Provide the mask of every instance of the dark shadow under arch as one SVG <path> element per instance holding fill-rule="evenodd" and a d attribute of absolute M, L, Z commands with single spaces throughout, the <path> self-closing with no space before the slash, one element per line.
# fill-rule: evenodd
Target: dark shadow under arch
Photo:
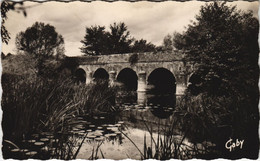
<path fill-rule="evenodd" d="M 133 70 L 129 68 L 124 68 L 124 69 L 120 71 L 117 77 L 117 81 L 121 83 L 123 83 L 123 88 L 124 88 L 129 91 L 136 91 L 137 89 L 137 82 L 138 78 L 136 72 Z"/>
<path fill-rule="evenodd" d="M 76 70 L 74 74 L 74 76 L 75 78 L 78 83 L 86 83 L 86 74 L 85 70 L 84 70 L 81 68 L 80 68 Z"/>
<path fill-rule="evenodd" d="M 158 68 L 154 70 L 153 70 L 149 76 L 148 77 L 148 87 L 150 88 L 149 91 L 153 93 L 159 94 L 163 94 L 176 93 L 176 80 L 172 72 L 167 69 L 163 68 Z"/>
<path fill-rule="evenodd" d="M 108 80 L 109 79 L 109 75 L 107 71 L 103 68 L 100 68 L 96 70 L 93 75 L 94 81 L 103 80 Z"/>

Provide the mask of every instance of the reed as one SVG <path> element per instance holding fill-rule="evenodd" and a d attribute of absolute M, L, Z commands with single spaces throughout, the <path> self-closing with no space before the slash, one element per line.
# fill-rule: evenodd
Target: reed
<path fill-rule="evenodd" d="M 2 76 L 3 97 L 2 98 L 3 120 L 2 124 L 4 137 L 2 138 L 20 146 L 19 145 L 21 140 L 22 140 L 27 136 L 37 133 L 47 132 L 57 136 L 60 135 L 58 145 L 55 151 L 55 158 L 64 159 L 71 159 L 75 158 L 83 142 L 79 143 L 80 137 L 73 141 L 69 141 L 73 136 L 68 133 L 72 127 L 82 122 L 76 118 L 80 116 L 90 117 L 101 114 L 113 112 L 117 110 L 113 105 L 113 98 L 115 91 L 113 88 L 105 87 L 105 83 L 93 84 L 89 86 L 82 84 L 78 84 L 70 79 L 51 79 L 35 77 L 34 79 L 21 76 L 6 74 Z M 3 151 L 8 150 L 8 147 L 4 147 Z"/>

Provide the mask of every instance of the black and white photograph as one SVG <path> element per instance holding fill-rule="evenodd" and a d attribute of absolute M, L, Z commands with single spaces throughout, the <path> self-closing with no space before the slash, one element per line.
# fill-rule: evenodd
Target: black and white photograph
<path fill-rule="evenodd" d="M 99 0 L 73 1 L 66 0 L 46 1 L 25 1 L 1 0 L 1 137 L 1 158 L 20 160 L 34 159 L 47 160 L 53 159 L 66 160 L 96 160 L 101 159 L 122 160 L 126 159 L 139 160 L 166 160 L 175 159 L 179 160 L 200 159 L 204 160 L 221 159 L 259 159 L 259 154 L 259 65 L 259 44 L 258 40 L 259 30 L 259 1 L 159 1 L 155 0 L 145 1 L 134 0 L 128 1 Z"/>

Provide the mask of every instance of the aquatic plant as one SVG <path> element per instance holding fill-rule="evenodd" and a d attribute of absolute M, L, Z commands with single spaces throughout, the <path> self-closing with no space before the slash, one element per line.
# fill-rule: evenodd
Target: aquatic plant
<path fill-rule="evenodd" d="M 117 110 L 113 105 L 114 89 L 108 88 L 104 88 L 104 84 L 93 84 L 89 86 L 82 84 L 78 84 L 69 79 L 63 79 L 57 78 L 57 79 L 31 78 L 24 77 L 23 75 L 18 76 L 16 75 L 6 74 L 2 76 L 3 95 L 2 99 L 3 119 L 2 127 L 3 127 L 4 140 L 8 140 L 13 143 L 20 145 L 22 140 L 34 133 L 39 134 L 43 132 L 47 132 L 59 138 L 56 148 L 54 158 L 65 159 L 73 159 L 78 152 L 77 148 L 80 148 L 78 141 L 74 140 L 75 141 L 70 140 L 73 135 L 70 132 L 73 126 L 83 122 L 85 120 L 79 120 L 78 117 L 81 116 L 91 117 L 97 115 L 116 111 Z M 3 151 L 4 157 L 9 157 L 5 155 L 7 151 L 11 150 L 9 144 L 4 144 Z"/>

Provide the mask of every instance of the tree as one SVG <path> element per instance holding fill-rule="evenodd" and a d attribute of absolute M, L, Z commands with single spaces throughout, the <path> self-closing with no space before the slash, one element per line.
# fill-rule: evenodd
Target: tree
<path fill-rule="evenodd" d="M 174 46 L 178 49 L 186 51 L 187 57 L 198 65 L 198 71 L 202 77 L 204 82 L 202 85 L 207 85 L 211 84 L 217 88 L 227 90 L 225 88 L 237 86 L 241 86 L 241 81 L 237 81 L 233 79 L 240 77 L 243 70 L 245 72 L 243 78 L 247 75 L 250 79 L 253 77 L 245 73 L 251 72 L 251 74 L 257 72 L 258 48 L 257 40 L 258 26 L 258 20 L 252 16 L 252 12 L 243 12 L 236 9 L 236 7 L 229 7 L 224 3 L 214 2 L 201 7 L 200 14 L 196 16 L 196 21 L 189 25 L 187 31 L 182 34 L 176 33 L 174 39 Z M 218 88 L 221 86 L 216 86 L 216 82 L 220 82 L 218 84 L 222 84 L 222 88 Z M 219 90 L 211 90 L 215 92 Z M 202 87 L 209 90 L 209 88 Z"/>
<path fill-rule="evenodd" d="M 258 110 L 258 102 L 259 98 L 258 83 L 259 72 L 257 63 L 259 50 L 258 43 L 258 37 L 259 25 L 257 20 L 250 11 L 244 12 L 236 9 L 236 7 L 227 6 L 225 2 L 214 2 L 201 7 L 199 14 L 196 17 L 196 21 L 189 25 L 186 31 L 181 34 L 176 34 L 173 41 L 174 45 L 177 49 L 184 50 L 187 54 L 187 59 L 194 62 L 197 66 L 197 74 L 201 76 L 202 82 L 200 86 L 203 92 L 200 96 L 203 96 L 201 100 L 196 100 L 198 103 L 192 103 L 194 110 L 194 105 L 198 105 L 199 110 L 204 111 L 208 111 L 208 113 L 203 115 L 207 117 L 205 124 L 213 123 L 208 129 L 214 128 L 216 132 L 219 132 L 219 127 L 224 126 L 229 127 L 230 133 L 225 130 L 223 136 L 220 132 L 217 136 L 213 131 L 211 136 L 217 138 L 218 142 L 218 146 L 222 151 L 225 157 L 231 158 L 238 157 L 257 158 L 259 146 L 258 131 L 258 123 L 259 119 Z M 225 149 L 223 146 L 229 137 L 246 139 L 247 143 L 243 148 L 243 151 L 238 151 L 231 153 Z M 201 101 L 206 101 L 205 105 L 200 104 Z M 194 116 L 198 114 L 196 112 Z M 196 121 L 190 121 L 191 123 Z"/>
<path fill-rule="evenodd" d="M 45 24 L 40 22 L 37 22 L 32 25 L 32 27 L 27 28 L 25 32 L 21 32 L 17 34 L 16 39 L 16 46 L 18 50 L 35 56 L 36 57 L 43 57 L 47 58 L 55 55 L 59 55 L 64 54 L 63 51 L 64 40 L 62 36 L 57 33 L 54 27 L 48 24 L 46 26 Z"/>
<path fill-rule="evenodd" d="M 46 26 L 45 24 L 40 22 L 37 22 L 32 25 L 32 27 L 27 28 L 25 32 L 21 32 L 17 34 L 16 39 L 16 46 L 19 52 L 33 56 L 37 62 L 38 73 L 40 76 L 43 72 L 45 67 L 44 63 L 45 63 L 47 59 L 54 58 L 54 57 L 59 58 L 64 56 L 64 40 L 62 36 L 57 33 L 54 27 L 48 24 Z"/>
<path fill-rule="evenodd" d="M 132 48 L 132 52 L 151 52 L 156 51 L 156 47 L 155 45 L 151 43 L 147 43 L 147 41 L 143 39 L 139 40 L 135 40 L 133 45 Z"/>
<path fill-rule="evenodd" d="M 173 49 L 173 36 L 169 34 L 165 36 L 163 40 L 163 50 L 168 51 L 172 51 Z"/>
<path fill-rule="evenodd" d="M 105 27 L 103 26 L 91 26 L 90 28 L 86 28 L 86 34 L 84 38 L 85 39 L 80 42 L 83 43 L 83 47 L 80 48 L 83 53 L 90 55 L 99 55 L 108 53 L 108 46 L 107 48 L 108 42 L 108 34 L 105 30 Z"/>
<path fill-rule="evenodd" d="M 90 55 L 96 55 L 113 54 L 126 53 L 131 52 L 131 44 L 133 40 L 133 39 L 130 38 L 130 33 L 127 29 L 127 26 L 123 23 L 115 23 L 112 25 L 110 25 L 110 33 L 109 31 L 105 31 L 105 27 L 103 26 L 95 26 L 87 27 L 86 30 L 86 34 L 84 38 L 81 42 L 82 44 L 83 42 L 83 47 L 80 48 L 83 53 Z"/>
<path fill-rule="evenodd" d="M 8 17 L 7 16 L 7 12 L 10 10 L 16 10 L 18 12 L 22 11 L 25 17 L 26 15 L 25 8 L 23 7 L 16 8 L 17 4 L 23 5 L 23 2 L 12 2 L 5 0 L 3 0 L 1 4 L 1 9 L 2 25 L 1 30 L 2 42 L 5 42 L 3 43 L 8 44 L 8 42 L 10 38 L 10 34 L 6 28 L 4 24 Z"/>
<path fill-rule="evenodd" d="M 130 38 L 130 33 L 127 29 L 127 25 L 126 27 L 125 23 L 120 22 L 119 24 L 115 23 L 112 25 L 110 25 L 110 33 L 108 35 L 109 43 L 110 47 L 110 53 L 118 54 L 119 53 L 126 53 L 131 51 L 130 43 L 131 45 L 132 41 L 134 40 Z"/>

